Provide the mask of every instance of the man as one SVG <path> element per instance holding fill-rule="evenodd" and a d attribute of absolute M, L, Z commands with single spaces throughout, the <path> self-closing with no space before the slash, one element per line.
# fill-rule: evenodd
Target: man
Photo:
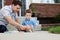
<path fill-rule="evenodd" d="M 18 30 L 19 32 L 21 29 L 25 29 L 19 24 L 18 17 L 17 13 L 18 14 L 17 12 L 21 9 L 20 8 L 22 5 L 21 1 L 16 1 L 18 0 L 14 1 L 13 1 L 11 5 L 3 7 L 0 11 L 0 33 L 5 33 L 3 32 L 7 31 L 6 25 L 7 26 L 9 24 L 10 24 L 16 27 Z"/>

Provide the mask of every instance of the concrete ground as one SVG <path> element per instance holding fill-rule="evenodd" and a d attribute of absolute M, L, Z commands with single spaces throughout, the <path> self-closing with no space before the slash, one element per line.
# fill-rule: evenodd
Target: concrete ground
<path fill-rule="evenodd" d="M 15 32 L 12 32 L 0 33 L 0 40 L 60 40 L 60 34 L 55 34 L 49 33 L 46 31 L 38 31 L 31 33 L 27 32 L 27 33 L 22 32 L 18 32 L 14 31 Z"/>

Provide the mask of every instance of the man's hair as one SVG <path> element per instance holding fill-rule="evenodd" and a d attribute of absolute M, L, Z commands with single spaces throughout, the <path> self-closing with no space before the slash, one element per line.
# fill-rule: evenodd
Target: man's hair
<path fill-rule="evenodd" d="M 24 13 L 26 16 L 26 13 L 31 13 L 32 15 L 32 12 L 29 8 L 27 11 L 26 9 Z"/>
<path fill-rule="evenodd" d="M 22 2 L 18 0 L 15 0 L 11 3 L 14 4 L 16 6 L 17 5 L 22 6 Z"/>

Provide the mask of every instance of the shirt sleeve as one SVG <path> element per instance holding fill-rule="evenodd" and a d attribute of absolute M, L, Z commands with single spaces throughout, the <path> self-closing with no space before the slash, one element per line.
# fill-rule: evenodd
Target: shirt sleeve
<path fill-rule="evenodd" d="M 3 17 L 7 16 L 11 17 L 9 11 L 4 9 L 5 10 L 1 10 L 1 12 L 3 16 Z"/>
<path fill-rule="evenodd" d="M 33 27 L 36 27 L 37 23 L 37 21 L 33 19 L 32 22 Z"/>

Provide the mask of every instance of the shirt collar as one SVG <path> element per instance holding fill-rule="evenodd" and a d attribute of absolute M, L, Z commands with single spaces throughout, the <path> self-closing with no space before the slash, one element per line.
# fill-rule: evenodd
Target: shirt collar
<path fill-rule="evenodd" d="M 12 9 L 12 5 L 10 5 L 9 8 L 12 14 L 13 13 L 17 13 L 18 12 L 14 12 Z"/>
<path fill-rule="evenodd" d="M 12 6 L 10 4 L 9 8 L 12 13 L 13 11 L 12 10 Z"/>
<path fill-rule="evenodd" d="M 30 19 L 27 19 L 25 18 L 26 21 L 30 21 L 31 17 Z"/>

